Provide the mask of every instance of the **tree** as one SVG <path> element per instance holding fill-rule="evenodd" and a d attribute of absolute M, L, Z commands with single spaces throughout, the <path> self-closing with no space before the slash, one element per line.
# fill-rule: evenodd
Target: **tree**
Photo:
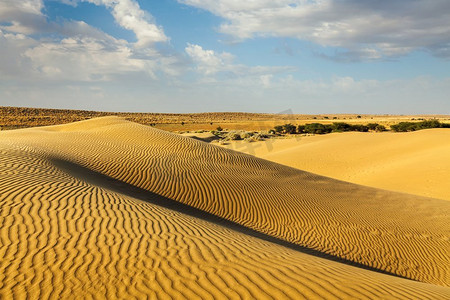
<path fill-rule="evenodd" d="M 399 132 L 403 132 L 414 131 L 423 129 L 436 128 L 446 127 L 446 125 L 442 124 L 437 120 L 433 119 L 434 120 L 426 120 L 419 122 L 402 122 L 390 126 L 392 131 Z"/>
<path fill-rule="evenodd" d="M 222 131 L 223 129 L 223 128 L 219 126 L 215 129 L 218 131 Z"/>
<path fill-rule="evenodd" d="M 274 127 L 274 131 L 277 133 L 282 133 L 284 129 L 282 125 L 279 125 Z"/>
<path fill-rule="evenodd" d="M 369 129 L 368 126 L 362 125 L 352 125 L 351 128 L 352 131 L 367 132 L 368 132 Z"/>
<path fill-rule="evenodd" d="M 290 124 L 285 124 L 283 125 L 283 129 L 284 133 L 293 134 L 297 133 L 296 132 L 296 126 L 292 124 L 288 123 Z"/>
<path fill-rule="evenodd" d="M 367 126 L 369 129 L 370 130 L 376 130 L 377 126 L 379 126 L 379 124 L 377 123 L 368 123 Z"/>
<path fill-rule="evenodd" d="M 344 122 L 334 122 L 332 126 L 333 126 L 333 131 L 339 132 L 346 131 L 350 131 L 352 128 L 353 127 L 349 124 Z"/>
<path fill-rule="evenodd" d="M 305 125 L 298 125 L 297 129 L 297 133 L 301 134 L 304 133 L 305 133 Z"/>
<path fill-rule="evenodd" d="M 306 133 L 319 134 L 324 134 L 329 133 L 333 130 L 332 125 L 326 125 L 318 123 L 311 123 L 305 125 L 305 131 Z"/>

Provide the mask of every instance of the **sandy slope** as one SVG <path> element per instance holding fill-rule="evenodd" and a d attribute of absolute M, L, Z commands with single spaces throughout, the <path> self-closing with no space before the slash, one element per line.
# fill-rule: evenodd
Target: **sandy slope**
<path fill-rule="evenodd" d="M 225 147 L 252 154 L 265 159 L 318 174 L 350 182 L 379 188 L 437 198 L 450 200 L 450 129 L 432 129 L 406 133 L 360 133 L 354 132 L 340 133 L 318 136 L 296 137 L 298 138 L 272 140 L 254 143 L 235 142 Z"/>
<path fill-rule="evenodd" d="M 145 293 L 156 297 L 191 298 L 305 298 L 449 298 L 449 288 L 435 285 L 449 286 L 449 202 L 388 192 L 353 185 L 318 176 L 152 128 L 109 117 L 66 125 L 4 132 L 0 134 L 0 262 L 0 298 L 29 296 L 33 298 L 52 297 L 76 297 L 141 298 Z M 427 283 L 422 283 L 391 276 L 333 261 L 322 252 Z M 193 210 L 179 204 L 184 203 L 246 226 L 231 226 L 199 210 Z M 286 247 L 273 240 L 271 236 L 287 240 L 300 246 Z M 307 255 L 300 245 L 311 248 L 314 255 Z M 255 229 L 267 235 L 258 235 L 245 228 Z"/>

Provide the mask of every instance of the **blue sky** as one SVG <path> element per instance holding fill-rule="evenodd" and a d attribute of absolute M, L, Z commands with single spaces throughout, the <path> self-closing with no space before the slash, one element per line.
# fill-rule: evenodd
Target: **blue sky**
<path fill-rule="evenodd" d="M 446 0 L 393 0 L 389 1 L 325 0 L 309 1 L 299 0 L 255 1 L 217 0 L 171 0 L 149 1 L 127 0 L 0 0 L 0 105 L 123 111 L 176 112 L 228 111 L 275 112 L 291 109 L 296 113 L 339 113 L 450 114 L 450 2 Z"/>

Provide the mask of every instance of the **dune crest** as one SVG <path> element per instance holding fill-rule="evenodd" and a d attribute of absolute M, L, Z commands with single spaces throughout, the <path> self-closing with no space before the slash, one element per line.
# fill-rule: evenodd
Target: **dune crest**
<path fill-rule="evenodd" d="M 448 291 L 449 280 L 449 228 L 450 204 L 446 201 L 395 193 L 363 187 L 316 175 L 113 117 L 107 117 L 65 125 L 0 132 L 0 255 L 4 258 L 0 263 L 0 295 L 60 298 L 79 294 L 112 298 L 139 297 L 146 294 L 156 297 L 193 298 L 239 298 L 376 298 L 392 296 L 397 298 L 417 296 L 436 299 L 448 297 Z M 152 203 L 157 197 L 161 201 L 176 201 L 274 237 L 326 254 L 418 281 L 422 283 L 370 271 L 310 255 L 259 239 L 191 215 Z M 114 181 L 141 189 L 135 194 L 125 194 L 114 188 Z"/>

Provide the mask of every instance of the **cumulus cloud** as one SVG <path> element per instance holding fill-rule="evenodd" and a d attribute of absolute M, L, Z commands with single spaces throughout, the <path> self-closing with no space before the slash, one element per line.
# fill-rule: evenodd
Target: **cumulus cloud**
<path fill-rule="evenodd" d="M 135 32 L 138 39 L 137 43 L 130 43 L 124 40 L 117 39 L 82 21 L 61 20 L 57 23 L 48 21 L 43 13 L 44 7 L 43 2 L 39 0 L 25 0 L 21 1 L 5 0 L 0 3 L 0 78 L 21 78 L 21 80 L 82 81 L 107 81 L 118 75 L 137 73 L 143 74 L 150 78 L 156 79 L 155 72 L 172 75 L 180 74 L 178 57 L 170 53 L 166 53 L 156 50 L 152 43 L 167 40 L 162 30 L 151 22 L 151 17 L 142 11 L 137 3 L 131 0 L 113 1 L 94 1 L 109 8 L 120 25 Z M 64 1 L 70 5 L 76 5 L 76 1 Z"/>
<path fill-rule="evenodd" d="M 140 72 L 147 75 L 151 78 L 155 78 L 154 72 L 163 68 L 162 56 L 154 51 L 146 51 L 145 56 L 136 57 L 135 52 L 128 45 L 126 41 L 120 40 L 107 36 L 103 39 L 77 35 L 56 41 L 39 41 L 22 34 L 5 33 L 0 30 L 0 77 L 5 79 L 18 77 L 22 80 L 46 80 L 59 81 L 63 80 L 80 81 L 104 81 L 111 80 L 114 75 Z M 169 72 L 171 63 L 168 58 L 163 62 L 167 61 Z"/>
<path fill-rule="evenodd" d="M 163 29 L 155 24 L 150 14 L 142 10 L 137 2 L 132 0 L 83 0 L 85 1 L 93 3 L 97 5 L 103 5 L 110 9 L 115 20 L 119 25 L 126 29 L 134 32 L 138 40 L 136 44 L 139 47 L 144 47 L 156 42 L 164 42 L 168 40 L 167 36 L 164 33 Z"/>
<path fill-rule="evenodd" d="M 48 22 L 45 15 L 42 12 L 44 5 L 42 0 L 2 0 L 0 3 L 0 22 L 7 25 L 0 25 L 0 29 L 10 32 L 28 34 L 48 32 L 59 32 L 66 33 L 75 29 L 84 22 L 77 22 L 67 21 L 62 25 L 56 23 Z M 140 48 L 150 46 L 154 43 L 168 41 L 168 37 L 164 33 L 162 27 L 157 26 L 150 14 L 142 10 L 137 2 L 133 0 L 62 0 L 62 3 L 69 5 L 76 6 L 77 2 L 83 1 L 107 7 L 111 12 L 117 24 L 126 29 L 134 32 L 137 39 L 135 46 Z M 77 28 L 80 29 L 88 29 L 86 25 L 85 28 Z M 82 31 L 79 33 L 86 33 Z"/>
<path fill-rule="evenodd" d="M 221 53 L 217 53 L 212 50 L 204 50 L 201 46 L 193 44 L 188 44 L 185 50 L 186 52 L 192 59 L 197 65 L 198 71 L 206 75 L 216 74 L 217 72 L 230 70 L 231 63 L 234 58 L 232 54 L 225 52 Z"/>
<path fill-rule="evenodd" d="M 201 46 L 193 44 L 188 44 L 185 50 L 188 56 L 192 59 L 196 66 L 196 70 L 200 73 L 206 76 L 217 74 L 224 74 L 233 77 L 258 76 L 263 76 L 263 82 L 268 83 L 270 78 L 264 75 L 272 75 L 276 73 L 287 72 L 292 72 L 296 70 L 295 68 L 287 66 L 249 66 L 241 64 L 236 64 L 233 62 L 235 58 L 232 54 L 225 52 L 219 53 L 212 50 L 203 49 Z"/>
<path fill-rule="evenodd" d="M 6 30 L 10 32 L 26 34 L 32 34 L 40 31 L 46 24 L 45 16 L 41 12 L 43 5 L 42 0 L 25 0 L 21 1 L 11 0 L 2 0 L 0 3 L 0 25 L 0 29 Z"/>
<path fill-rule="evenodd" d="M 0 31 L 0 78 L 5 79 L 19 77 L 26 75 L 26 70 L 29 70 L 31 65 L 29 60 L 22 57 L 23 52 L 32 47 L 37 45 L 36 41 L 22 34 L 6 33 L 1 30 Z"/>
<path fill-rule="evenodd" d="M 254 1 L 214 0 L 179 0 L 179 2 L 207 10 L 227 20 L 220 27 L 220 31 L 241 40 L 259 36 L 276 36 L 296 38 L 311 41 L 323 46 L 339 47 L 349 50 L 340 52 L 349 57 L 372 59 L 402 55 L 417 49 L 425 49 L 435 55 L 450 58 L 450 0 L 416 0 L 412 1 L 402 0 L 379 1 L 359 0 L 286 0 L 270 1 L 266 0 Z"/>
<path fill-rule="evenodd" d="M 105 41 L 91 38 L 72 37 L 66 38 L 57 43 L 41 43 L 37 46 L 26 50 L 24 53 L 24 57 L 28 58 L 32 67 L 31 71 L 50 79 L 84 81 L 103 81 L 111 79 L 112 75 L 130 72 L 145 72 L 154 78 L 155 61 L 149 60 L 135 59 L 131 50 L 124 41 L 106 42 Z"/>

